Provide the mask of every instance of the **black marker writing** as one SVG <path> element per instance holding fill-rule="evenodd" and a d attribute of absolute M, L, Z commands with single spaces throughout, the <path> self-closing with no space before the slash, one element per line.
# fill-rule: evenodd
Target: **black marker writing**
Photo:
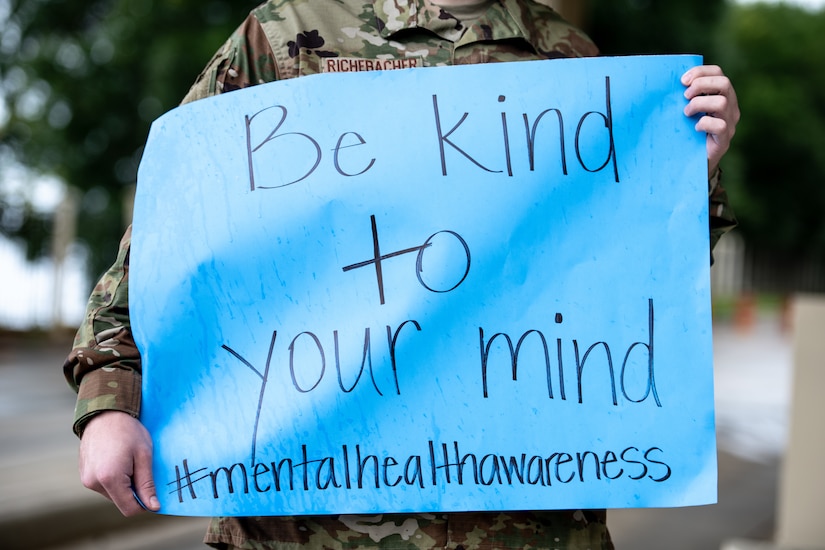
<path fill-rule="evenodd" d="M 277 337 L 277 331 L 273 331 L 267 357 L 265 369 L 261 372 L 239 354 L 224 344 L 221 347 L 230 353 L 261 378 L 261 388 L 259 394 L 255 419 L 252 436 L 252 449 L 251 454 L 252 462 L 254 463 L 256 454 L 257 434 L 262 405 L 268 380 L 273 351 Z"/>
<path fill-rule="evenodd" d="M 288 186 L 306 180 L 318 167 L 322 160 L 322 149 L 318 141 L 308 133 L 293 131 L 286 131 L 278 133 L 287 120 L 288 114 L 287 108 L 281 105 L 274 105 L 244 117 L 249 188 L 252 192 L 258 189 L 274 189 Z M 292 140 L 286 143 L 303 144 L 307 152 L 305 155 L 296 155 L 297 148 L 288 149 L 293 156 L 276 168 L 278 173 L 289 174 L 289 170 L 294 167 L 304 171 L 291 175 L 284 175 L 285 179 L 294 178 L 286 182 L 276 184 L 266 183 L 262 184 L 256 176 L 254 159 L 256 155 L 263 155 L 264 145 L 274 147 L 276 141 L 285 138 Z M 365 145 L 366 141 L 359 133 L 348 131 L 341 134 L 332 150 L 335 170 L 341 175 L 347 177 L 359 176 L 372 168 L 375 162 L 374 157 L 359 171 L 351 173 L 343 169 L 341 163 L 342 150 Z M 274 124 L 270 124 L 271 130 L 258 144 L 253 143 L 252 130 L 254 119 L 272 109 L 280 110 L 280 116 Z M 264 126 L 268 122 L 262 117 L 257 123 Z M 345 139 L 351 137 L 356 140 L 345 143 Z M 310 168 L 300 168 L 307 165 Z"/>
<path fill-rule="evenodd" d="M 625 483 L 663 483 L 672 477 L 673 471 L 665 459 L 665 452 L 659 447 L 640 448 L 632 445 L 609 449 L 595 447 L 588 449 L 547 449 L 542 452 L 507 453 L 485 451 L 465 452 L 458 441 L 447 444 L 428 440 L 419 454 L 396 456 L 379 449 L 370 450 L 361 444 L 342 444 L 338 450 L 326 449 L 315 455 L 305 442 L 294 455 L 267 457 L 249 466 L 241 462 L 216 467 L 212 470 L 203 467 L 190 474 L 188 459 L 182 461 L 184 474 L 175 466 L 175 479 L 167 484 L 182 504 L 187 496 L 192 501 L 201 498 L 195 488 L 196 483 L 207 480 L 212 499 L 236 498 L 240 502 L 268 493 L 304 492 L 414 487 L 421 491 L 430 487 L 477 486 L 519 486 L 525 489 L 550 491 L 557 485 L 581 484 L 597 488 L 601 484 L 623 479 Z"/>
<path fill-rule="evenodd" d="M 619 376 L 621 393 L 626 400 L 635 403 L 642 403 L 652 394 L 657 407 L 663 407 L 656 388 L 654 353 L 654 310 L 653 299 L 648 299 L 647 342 L 636 342 L 629 346 L 624 356 Z M 534 329 L 527 330 L 519 338 L 513 347 L 513 337 L 506 333 L 496 333 L 487 338 L 483 328 L 479 326 L 479 341 L 482 387 L 484 397 L 489 398 L 488 380 L 491 346 L 499 339 L 506 344 L 512 380 L 518 381 L 519 358 L 522 346 L 531 341 L 538 341 L 543 352 L 548 398 L 554 399 L 552 380 L 552 364 L 545 334 L 541 331 Z M 574 355 L 579 404 L 583 403 L 583 381 L 588 360 L 593 361 L 592 354 L 599 350 L 604 351 L 604 362 L 607 367 L 613 405 L 618 406 L 618 396 L 613 356 L 609 345 L 605 342 L 597 342 L 590 345 L 582 355 L 578 339 L 573 339 L 572 344 Z M 629 358 L 636 348 L 643 348 L 647 352 L 646 377 L 646 388 L 644 394 L 638 398 L 630 397 L 625 381 L 629 373 Z M 564 380 L 564 367 L 562 355 L 562 338 L 556 338 L 557 368 L 561 399 L 566 400 Z M 562 314 L 556 314 L 555 319 L 556 324 L 561 324 L 563 320 Z"/>
<path fill-rule="evenodd" d="M 416 267 L 416 276 L 420 284 L 429 291 L 436 293 L 443 293 L 450 292 L 462 284 L 470 272 L 471 256 L 469 247 L 466 242 L 458 233 L 448 230 L 439 231 L 429 236 L 422 245 L 408 248 L 385 254 L 381 253 L 378 231 L 375 216 L 370 215 L 373 244 L 373 255 L 371 259 L 343 267 L 344 272 L 368 266 L 372 264 L 375 268 L 380 304 L 385 305 L 384 282 L 382 262 L 387 259 L 411 253 L 417 252 Z M 432 245 L 433 238 L 442 234 L 450 235 L 459 241 L 465 251 L 465 266 L 462 276 L 453 286 L 443 289 L 436 289 L 427 284 L 422 278 L 424 255 L 425 250 Z"/>
<path fill-rule="evenodd" d="M 587 172 L 599 172 L 612 163 L 615 181 L 619 183 L 619 177 L 613 129 L 613 115 L 611 98 L 610 77 L 605 77 L 605 112 L 589 111 L 579 117 L 573 145 L 579 165 Z M 442 175 L 448 175 L 448 150 L 456 152 L 468 160 L 474 165 L 489 173 L 501 173 L 505 170 L 490 168 L 498 162 L 492 159 L 479 159 L 478 154 L 469 152 L 471 147 L 478 146 L 481 142 L 476 134 L 469 134 L 466 144 L 459 141 L 457 133 L 470 117 L 470 112 L 464 112 L 450 129 L 445 132 L 444 118 L 440 108 L 437 94 L 433 94 L 432 99 L 435 133 L 439 151 Z M 522 113 L 525 127 L 525 140 L 529 170 L 535 170 L 538 147 L 539 125 L 546 114 L 555 113 L 558 123 L 558 131 L 557 140 L 563 174 L 568 175 L 566 139 L 564 129 L 564 115 L 559 108 L 548 108 L 539 113 L 531 124 L 529 113 Z M 601 118 L 607 131 L 608 143 L 606 158 L 600 165 L 594 168 L 588 165 L 582 153 L 591 137 L 591 131 L 586 130 L 586 122 L 593 117 Z M 504 163 L 508 177 L 514 176 L 513 160 L 511 156 L 511 141 L 506 112 L 501 111 L 501 128 Z M 498 98 L 498 103 L 504 103 L 507 98 L 501 94 Z"/>
<path fill-rule="evenodd" d="M 323 380 L 326 370 L 326 354 L 324 344 L 317 335 L 309 331 L 303 331 L 295 336 L 288 345 L 289 359 L 289 373 L 293 387 L 300 393 L 309 393 L 316 389 Z M 251 455 L 251 463 L 255 464 L 259 423 L 261 418 L 265 393 L 271 376 L 271 367 L 276 346 L 278 332 L 273 330 L 270 342 L 265 367 L 262 372 L 238 352 L 226 345 L 220 346 L 260 378 L 261 382 L 252 434 Z M 377 394 L 383 396 L 373 370 L 371 332 L 368 326 L 364 331 L 363 350 L 360 367 L 353 382 L 349 385 L 344 382 L 339 347 L 339 330 L 333 330 L 333 347 L 338 385 L 342 392 L 351 393 L 358 385 L 366 367 L 373 387 Z M 398 360 L 397 347 L 400 334 L 409 323 L 419 332 L 423 329 L 416 320 L 406 320 L 394 329 L 390 325 L 386 326 L 387 347 L 395 393 L 401 396 L 401 391 L 398 378 Z M 317 359 L 320 363 L 316 376 L 307 384 L 302 384 L 299 380 L 298 372 L 307 372 L 313 359 Z M 310 346 L 302 346 L 303 353 L 298 351 L 296 344 L 299 340 L 307 340 L 311 342 Z M 315 350 L 311 357 L 306 354 L 307 349 Z M 189 480 L 190 474 L 185 471 L 184 478 Z"/>

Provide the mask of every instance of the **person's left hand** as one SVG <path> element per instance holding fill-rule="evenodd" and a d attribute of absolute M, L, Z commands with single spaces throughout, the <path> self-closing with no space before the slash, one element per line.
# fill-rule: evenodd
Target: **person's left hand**
<path fill-rule="evenodd" d="M 687 88 L 684 94 L 689 101 L 684 111 L 685 115 L 690 116 L 703 113 L 695 127 L 699 131 L 707 133 L 708 175 L 712 175 L 718 167 L 721 159 L 728 149 L 740 118 L 740 113 L 736 93 L 730 81 L 718 66 L 705 65 L 692 68 L 683 75 L 681 81 Z"/>

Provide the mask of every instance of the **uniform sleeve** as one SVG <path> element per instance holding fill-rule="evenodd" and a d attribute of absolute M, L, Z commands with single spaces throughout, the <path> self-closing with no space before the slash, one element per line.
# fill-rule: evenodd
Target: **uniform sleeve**
<path fill-rule="evenodd" d="M 721 183 L 722 177 L 721 169 L 717 169 L 709 180 L 709 218 L 710 240 L 710 249 L 712 251 L 722 236 L 737 225 L 737 221 L 734 213 L 729 203 L 728 196 Z M 711 263 L 714 261 L 711 255 Z"/>
<path fill-rule="evenodd" d="M 184 98 L 183 103 L 279 79 L 279 71 L 269 42 L 257 18 L 251 14 L 230 37 L 207 65 Z"/>
<path fill-rule="evenodd" d="M 128 301 L 128 277 L 131 228 L 128 228 L 121 242 L 117 258 L 112 266 L 101 278 L 93 290 L 87 305 L 86 314 L 74 340 L 73 347 L 64 364 L 64 374 L 71 387 L 78 392 L 73 427 L 76 434 L 81 436 L 84 423 L 97 413 L 107 410 L 120 410 L 136 417 L 140 411 L 141 370 L 140 357 L 132 336 L 129 320 Z"/>
<path fill-rule="evenodd" d="M 73 347 L 64 364 L 64 374 L 71 387 L 78 393 L 72 429 L 80 436 L 88 420 L 98 413 L 109 410 L 122 411 L 136 417 L 140 414 L 141 390 L 141 359 L 133 338 L 130 323 L 128 293 L 131 226 L 121 241 L 116 261 L 95 286 L 87 305 L 86 314 L 74 340 Z M 183 103 L 277 79 L 278 72 L 270 46 L 257 19 L 250 15 L 216 54 L 198 78 L 183 101 Z"/>

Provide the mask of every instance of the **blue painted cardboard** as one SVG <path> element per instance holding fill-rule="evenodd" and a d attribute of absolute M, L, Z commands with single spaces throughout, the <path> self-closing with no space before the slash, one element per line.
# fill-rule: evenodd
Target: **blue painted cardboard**
<path fill-rule="evenodd" d="M 707 202 L 707 169 L 704 139 L 685 115 L 681 73 L 702 61 L 694 55 L 561 60 L 315 76 L 262 85 L 181 106 L 154 122 L 139 171 L 131 256 L 130 311 L 144 369 L 142 419 L 155 441 L 154 473 L 164 513 L 182 515 L 256 515 L 681 506 L 715 502 L 716 489 Z"/>

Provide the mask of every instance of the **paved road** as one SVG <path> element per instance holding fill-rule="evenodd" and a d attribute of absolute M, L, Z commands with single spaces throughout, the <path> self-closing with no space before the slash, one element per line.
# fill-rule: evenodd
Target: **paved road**
<path fill-rule="evenodd" d="M 141 516 L 139 520 L 124 520 L 105 499 L 80 487 L 76 469 L 77 440 L 69 431 L 74 397 L 61 377 L 60 366 L 69 345 L 68 339 L 19 341 L 0 337 L 0 549 L 27 548 L 73 550 L 177 550 L 204 549 L 200 542 L 206 522 L 202 519 Z M 790 373 L 789 336 L 779 332 L 777 321 L 767 318 L 745 334 L 723 325 L 715 329 L 717 408 L 720 455 L 719 505 L 669 510 L 611 510 L 609 523 L 619 550 L 718 550 L 726 539 L 771 539 L 777 486 L 777 466 L 784 440 Z M 28 542 L 37 538 L 37 546 Z"/>
<path fill-rule="evenodd" d="M 200 543 L 205 527 L 205 519 L 150 517 L 136 521 L 125 520 L 103 497 L 82 488 L 77 473 L 77 441 L 70 428 L 74 396 L 63 379 L 60 367 L 69 346 L 69 338 L 21 340 L 0 336 L 0 488 L 0 549 L 22 548 L 39 550 L 61 540 L 78 537 L 87 539 L 64 548 L 99 550 L 133 550 L 149 548 L 161 550 L 186 550 L 205 547 Z M 96 531 L 94 538 L 86 538 L 87 533 Z M 27 541 L 38 540 L 37 546 Z"/>

